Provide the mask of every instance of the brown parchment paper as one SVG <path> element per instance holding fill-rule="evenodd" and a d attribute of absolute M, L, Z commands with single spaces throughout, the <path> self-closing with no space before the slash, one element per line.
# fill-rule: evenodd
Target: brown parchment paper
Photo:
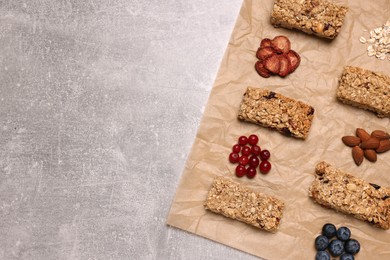
<path fill-rule="evenodd" d="M 167 224 L 266 259 L 315 259 L 314 239 L 320 233 L 323 223 L 332 222 L 337 226 L 346 225 L 352 230 L 352 236 L 362 244 L 356 259 L 390 259 L 390 231 L 373 227 L 366 223 L 315 204 L 308 196 L 308 189 L 314 178 L 314 167 L 320 161 L 324 160 L 335 166 L 373 183 L 390 187 L 390 152 L 379 155 L 376 164 L 365 160 L 361 166 L 355 166 L 351 156 L 351 148 L 345 146 L 341 141 L 343 135 L 353 135 L 357 126 L 371 131 L 377 129 L 390 130 L 390 120 L 386 118 L 377 118 L 373 113 L 339 103 L 335 97 L 338 80 L 344 66 L 349 65 L 361 67 L 390 75 L 390 61 L 367 56 L 366 51 L 367 46 L 358 42 L 361 36 L 369 37 L 369 31 L 384 24 L 390 17 L 390 0 L 366 1 L 362 0 L 346 1 L 335 1 L 350 6 L 345 22 L 338 37 L 332 41 L 325 40 L 296 31 L 275 28 L 268 22 L 274 1 L 264 0 L 244 0 L 242 7 L 214 84 L 191 151 L 167 219 Z M 254 189 L 284 200 L 286 206 L 279 230 L 275 235 L 204 210 L 203 204 L 213 179 L 221 175 L 227 176 Z M 240 101 L 247 86 L 263 87 L 310 104 L 316 109 L 312 126 L 308 137 L 305 141 L 283 136 L 276 132 L 251 124 L 238 121 L 237 117 Z M 302 59 L 300 67 L 296 71 L 285 78 L 275 76 L 265 79 L 259 76 L 253 68 L 256 61 L 255 53 L 262 38 L 271 38 L 281 34 L 288 36 L 292 44 L 292 48 L 300 54 Z M 240 135 L 249 135 L 253 133 L 259 136 L 259 144 L 262 148 L 271 150 L 272 170 L 266 175 L 259 174 L 252 180 L 245 178 L 238 179 L 234 175 L 235 165 L 230 164 L 227 159 L 232 147 Z"/>

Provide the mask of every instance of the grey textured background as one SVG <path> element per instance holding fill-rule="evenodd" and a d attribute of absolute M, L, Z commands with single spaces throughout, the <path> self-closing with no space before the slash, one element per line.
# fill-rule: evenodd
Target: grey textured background
<path fill-rule="evenodd" d="M 241 6 L 241 0 L 192 0 L 141 1 L 137 0 L 1 0 L 0 5 L 0 252 L 0 259 L 253 259 L 249 255 L 165 225 L 166 217 L 201 118 L 203 110 Z"/>

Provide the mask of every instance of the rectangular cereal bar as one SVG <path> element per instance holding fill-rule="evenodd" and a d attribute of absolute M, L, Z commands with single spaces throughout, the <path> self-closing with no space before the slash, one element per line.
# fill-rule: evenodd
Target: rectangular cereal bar
<path fill-rule="evenodd" d="M 316 166 L 315 173 L 316 173 L 314 181 L 309 189 L 309 196 L 313 198 L 317 203 L 345 214 L 349 214 L 360 220 L 366 221 L 378 227 L 385 229 L 390 229 L 390 189 L 374 184 L 367 182 L 339 169 L 333 167 L 329 164 L 325 162 L 321 162 Z"/>
<path fill-rule="evenodd" d="M 334 39 L 338 34 L 344 21 L 348 8 L 345 6 L 339 5 L 327 0 L 275 0 L 273 9 L 271 15 L 271 23 L 276 27 L 283 27 L 289 29 L 297 29 L 306 33 L 329 39 Z"/>
<path fill-rule="evenodd" d="M 261 229 L 272 232 L 276 231 L 280 223 L 284 207 L 284 203 L 278 199 L 272 197 L 259 192 L 256 192 L 249 189 L 224 177 L 216 177 L 209 192 L 204 205 L 206 209 L 225 216 L 248 224 Z"/>
<path fill-rule="evenodd" d="M 374 112 L 379 117 L 390 117 L 390 77 L 382 74 L 356 67 L 346 66 L 339 80 L 339 85 L 337 91 L 337 99 L 342 102 L 350 105 Z"/>
<path fill-rule="evenodd" d="M 269 90 L 256 88 L 248 87 L 243 97 L 240 107 L 238 118 L 242 120 L 257 124 L 269 128 L 274 129 L 288 136 L 292 136 L 298 138 L 305 139 L 308 135 L 309 130 L 311 126 L 314 114 L 314 108 L 300 101 L 295 100 Z"/>

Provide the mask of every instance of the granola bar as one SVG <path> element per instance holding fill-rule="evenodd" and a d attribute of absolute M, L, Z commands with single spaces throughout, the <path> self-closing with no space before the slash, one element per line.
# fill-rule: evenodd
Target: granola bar
<path fill-rule="evenodd" d="M 257 124 L 269 128 L 274 129 L 285 135 L 303 139 L 307 138 L 314 114 L 314 108 L 300 101 L 295 100 L 269 90 L 256 88 L 248 87 L 243 97 L 240 107 L 238 118 L 242 120 Z"/>
<path fill-rule="evenodd" d="M 338 34 L 344 21 L 348 9 L 346 6 L 338 5 L 330 1 L 324 0 L 275 0 L 273 9 L 271 15 L 271 23 L 276 27 L 283 27 L 289 29 L 297 29 L 306 33 L 329 39 L 334 39 Z"/>
<path fill-rule="evenodd" d="M 206 209 L 216 213 L 221 214 L 229 218 L 237 220 L 267 231 L 274 232 L 277 230 L 281 220 L 284 207 L 284 203 L 278 199 L 272 197 L 259 192 L 256 192 L 249 189 L 224 177 L 216 177 L 210 190 L 204 205 Z"/>
<path fill-rule="evenodd" d="M 390 77 L 382 74 L 356 67 L 346 66 L 339 80 L 339 85 L 337 91 L 337 96 L 338 100 L 344 103 L 367 110 L 371 111 L 377 114 L 378 117 L 390 117 Z"/>
<path fill-rule="evenodd" d="M 335 168 L 326 162 L 320 162 L 316 167 L 315 171 L 316 175 L 313 183 L 309 189 L 309 196 L 313 198 L 317 203 L 345 214 L 349 214 L 360 220 L 366 221 L 378 227 L 385 229 L 390 229 L 390 188 L 381 187 L 381 186 L 367 182 L 339 169 Z"/>

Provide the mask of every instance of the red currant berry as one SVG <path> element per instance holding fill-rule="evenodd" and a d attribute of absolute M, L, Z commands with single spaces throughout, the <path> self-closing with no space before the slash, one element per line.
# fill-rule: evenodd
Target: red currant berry
<path fill-rule="evenodd" d="M 244 165 L 244 166 L 248 164 L 249 163 L 249 159 L 248 156 L 244 155 L 243 155 L 239 157 L 239 164 Z"/>
<path fill-rule="evenodd" d="M 248 138 L 245 136 L 240 136 L 238 140 L 239 145 L 243 146 L 247 144 L 248 142 Z"/>
<path fill-rule="evenodd" d="M 257 144 L 259 140 L 257 135 L 252 134 L 252 135 L 249 136 L 248 139 L 249 144 L 254 145 L 256 145 Z"/>
<path fill-rule="evenodd" d="M 258 157 L 256 156 L 251 156 L 249 159 L 249 164 L 254 167 L 260 166 L 259 165 L 260 161 Z"/>
<path fill-rule="evenodd" d="M 267 160 L 269 159 L 271 155 L 269 151 L 267 150 L 262 150 L 260 154 L 260 157 L 262 161 Z"/>
<path fill-rule="evenodd" d="M 247 156 L 251 154 L 251 148 L 248 146 L 243 146 L 241 151 L 242 155 L 247 155 Z"/>
<path fill-rule="evenodd" d="M 251 167 L 251 166 L 247 168 L 246 171 L 246 176 L 251 179 L 255 177 L 256 173 L 257 175 L 256 169 L 255 167 Z"/>
<path fill-rule="evenodd" d="M 239 153 L 241 150 L 241 146 L 239 144 L 235 144 L 232 149 L 233 152 L 235 153 Z"/>
<path fill-rule="evenodd" d="M 246 170 L 245 166 L 241 165 L 238 165 L 235 170 L 236 176 L 238 177 L 242 177 L 246 174 Z"/>
<path fill-rule="evenodd" d="M 260 165 L 260 172 L 264 174 L 268 173 L 270 171 L 271 167 L 271 163 L 269 161 L 265 160 L 261 162 Z"/>
<path fill-rule="evenodd" d="M 237 163 L 239 160 L 239 154 L 237 153 L 231 152 L 233 153 L 230 153 L 229 157 L 229 161 L 232 163 Z"/>
<path fill-rule="evenodd" d="M 251 153 L 254 155 L 260 155 L 261 151 L 261 150 L 260 146 L 256 145 L 253 145 L 251 148 Z"/>

